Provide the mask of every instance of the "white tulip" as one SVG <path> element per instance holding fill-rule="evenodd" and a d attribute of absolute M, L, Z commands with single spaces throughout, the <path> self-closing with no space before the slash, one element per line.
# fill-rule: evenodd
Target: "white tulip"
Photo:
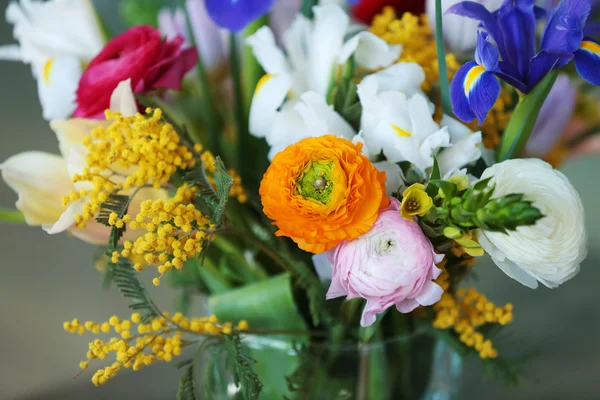
<path fill-rule="evenodd" d="M 75 93 L 85 64 L 98 54 L 105 42 L 104 37 L 92 4 L 90 0 L 53 0 L 44 2 L 32 0 L 21 0 L 8 5 L 6 12 L 7 21 L 14 25 L 14 36 L 20 45 L 9 45 L 0 47 L 0 60 L 11 60 L 31 64 L 33 73 L 38 85 L 38 90 L 45 120 L 69 117 L 75 108 Z"/>
<path fill-rule="evenodd" d="M 18 154 L 10 158 L 0 165 L 1 176 L 8 186 L 18 193 L 17 209 L 22 212 L 28 225 L 41 227 L 51 235 L 67 231 L 80 239 L 92 244 L 107 244 L 111 229 L 93 221 L 88 222 L 85 229 L 75 228 L 75 215 L 82 212 L 83 201 L 74 202 L 65 209 L 62 203 L 62 196 L 68 196 L 72 190 L 81 190 L 86 183 L 72 184 L 73 175 L 82 171 L 85 166 L 86 149 L 82 144 L 83 139 L 89 135 L 93 129 L 99 126 L 108 126 L 109 122 L 85 119 L 72 119 L 68 120 L 52 120 L 51 126 L 57 136 L 61 156 L 40 152 L 27 152 Z M 118 85 L 111 98 L 111 109 L 127 115 L 134 115 L 137 110 L 129 79 Z M 141 202 L 146 199 L 163 198 L 165 194 L 162 190 L 142 189 L 131 203 L 131 210 L 139 209 Z M 128 235 L 136 235 L 132 230 Z"/>
<path fill-rule="evenodd" d="M 460 55 L 465 55 L 475 49 L 477 41 L 477 33 L 479 21 L 456 15 L 449 14 L 443 16 L 443 28 L 444 38 L 451 51 Z M 427 0 L 426 7 L 427 16 L 431 26 L 435 30 L 436 0 Z M 504 0 L 477 0 L 477 2 L 484 5 L 489 11 L 493 12 L 499 8 Z M 453 5 L 464 0 L 442 0 L 442 11 L 444 12 Z"/>
<path fill-rule="evenodd" d="M 525 199 L 532 201 L 545 217 L 532 226 L 522 226 L 507 234 L 487 231 L 477 231 L 480 244 L 492 258 L 496 265 L 512 278 L 531 288 L 536 288 L 539 282 L 550 288 L 554 288 L 575 276 L 579 271 L 581 262 L 587 257 L 587 237 L 584 224 L 585 220 L 583 207 L 578 193 L 562 172 L 552 169 L 551 165 L 538 159 L 514 159 L 497 164 L 485 170 L 481 179 L 492 177 L 492 182 L 495 186 L 494 196 L 498 197 L 513 193 L 525 193 Z"/>

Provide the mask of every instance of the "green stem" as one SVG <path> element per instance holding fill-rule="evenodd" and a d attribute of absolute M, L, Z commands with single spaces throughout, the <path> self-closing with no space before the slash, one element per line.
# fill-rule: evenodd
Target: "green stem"
<path fill-rule="evenodd" d="M 263 69 L 254 56 L 252 46 L 242 45 L 243 84 L 244 88 L 245 114 L 249 115 L 251 103 L 256 86 L 264 73 Z M 262 27 L 268 24 L 268 16 L 263 16 L 246 27 L 243 35 L 244 39 L 252 35 Z"/>
<path fill-rule="evenodd" d="M 442 103 L 442 108 L 445 114 L 452 116 L 452 107 L 449 92 L 449 81 L 446 60 L 446 56 L 443 32 L 442 4 L 441 0 L 436 0 L 436 45 L 438 62 L 440 91 Z"/>
<path fill-rule="evenodd" d="M 303 15 L 308 18 L 312 19 L 313 15 L 312 8 L 317 4 L 317 0 L 303 0 L 302 4 L 302 8 L 301 10 Z"/>
<path fill-rule="evenodd" d="M 0 222 L 24 224 L 26 221 L 24 216 L 20 211 L 16 210 L 0 208 Z"/>
<path fill-rule="evenodd" d="M 232 32 L 229 37 L 230 39 L 230 52 L 231 72 L 233 81 L 234 95 L 234 118 L 237 130 L 237 135 L 238 139 L 237 146 L 237 150 L 238 172 L 242 178 L 242 182 L 248 182 L 250 178 L 250 174 L 248 160 L 248 119 L 245 112 L 243 88 L 241 78 L 241 73 L 240 56 L 238 50 L 237 35 Z"/>
<path fill-rule="evenodd" d="M 219 116 L 213 96 L 211 92 L 211 88 L 206 71 L 199 52 L 198 53 L 198 59 L 196 65 L 196 73 L 200 89 L 199 93 L 202 105 L 201 110 L 203 119 L 207 129 L 209 138 L 208 145 L 211 151 L 216 155 L 220 154 L 220 144 L 219 140 L 221 133 L 221 129 L 219 120 Z M 198 47 L 193 33 L 193 29 L 189 14 L 184 3 L 183 8 L 185 12 L 188 35 L 194 48 Z"/>

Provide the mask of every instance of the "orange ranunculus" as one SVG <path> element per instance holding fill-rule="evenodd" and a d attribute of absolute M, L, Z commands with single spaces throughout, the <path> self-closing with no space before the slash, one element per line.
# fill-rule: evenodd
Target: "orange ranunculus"
<path fill-rule="evenodd" d="M 328 135 L 316 138 L 308 138 L 288 147 L 276 155 L 261 182 L 260 193 L 265 214 L 279 227 L 278 236 L 288 236 L 294 240 L 302 250 L 314 253 L 321 253 L 334 247 L 344 240 L 352 240 L 369 231 L 374 224 L 380 209 L 388 206 L 389 201 L 385 194 L 385 186 L 386 176 L 384 172 L 379 172 L 366 157 L 361 154 L 362 143 L 354 144 L 348 140 Z"/>

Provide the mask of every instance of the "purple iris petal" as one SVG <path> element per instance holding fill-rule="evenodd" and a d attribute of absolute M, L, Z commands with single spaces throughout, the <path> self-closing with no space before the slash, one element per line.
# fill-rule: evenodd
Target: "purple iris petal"
<path fill-rule="evenodd" d="M 465 1 L 456 4 L 447 9 L 446 14 L 453 14 L 473 19 L 480 21 L 483 28 L 488 32 L 491 37 L 498 45 L 498 49 L 503 60 L 505 57 L 503 46 L 501 46 L 502 38 L 499 25 L 495 15 L 485 8 L 482 4 L 472 1 Z"/>
<path fill-rule="evenodd" d="M 480 125 L 486 118 L 488 113 L 494 105 L 500 94 L 501 88 L 499 81 L 493 73 L 487 72 L 483 72 L 474 84 L 467 96 L 471 109 L 477 118 Z"/>
<path fill-rule="evenodd" d="M 541 110 L 526 147 L 527 155 L 541 158 L 547 155 L 555 146 L 557 141 L 565 130 L 571 119 L 575 106 L 577 91 L 567 74 L 560 74 L 557 79 L 541 109 Z"/>
<path fill-rule="evenodd" d="M 474 120 L 476 116 L 471 109 L 465 91 L 464 86 L 467 75 L 472 68 L 478 65 L 475 61 L 469 61 L 458 69 L 451 83 L 450 91 L 453 113 L 461 120 L 467 122 Z"/>
<path fill-rule="evenodd" d="M 480 65 L 484 67 L 486 71 L 495 71 L 498 67 L 499 57 L 497 48 L 491 43 L 487 39 L 488 35 L 484 32 L 478 32 L 477 45 L 475 52 L 475 61 Z"/>
<path fill-rule="evenodd" d="M 534 11 L 534 0 L 512 0 L 505 1 L 498 11 L 497 16 L 499 23 L 502 36 L 503 44 L 507 57 L 502 59 L 516 66 L 521 76 L 527 76 L 528 72 L 529 62 L 534 55 L 536 50 L 536 37 L 535 33 L 536 25 L 536 19 Z"/>
<path fill-rule="evenodd" d="M 549 16 L 541 38 L 541 50 L 550 53 L 562 52 L 573 53 L 579 48 L 583 35 L 583 28 L 590 12 L 590 0 L 562 0 L 557 7 L 552 10 Z M 561 60 L 559 68 L 565 65 Z"/>
<path fill-rule="evenodd" d="M 242 30 L 245 26 L 269 12 L 274 3 L 274 0 L 206 0 L 206 7 L 209 14 L 213 21 L 219 26 L 235 32 Z"/>
<path fill-rule="evenodd" d="M 578 72 L 582 78 L 592 84 L 600 86 L 600 45 L 595 41 L 590 38 L 585 38 L 579 50 L 575 54 L 575 65 Z"/>
<path fill-rule="evenodd" d="M 559 68 L 559 63 L 567 63 L 573 59 L 573 53 L 563 52 L 557 52 L 552 54 L 545 51 L 540 51 L 531 61 L 529 71 L 529 78 L 527 82 L 526 91 L 527 92 L 531 91 L 551 70 Z"/>

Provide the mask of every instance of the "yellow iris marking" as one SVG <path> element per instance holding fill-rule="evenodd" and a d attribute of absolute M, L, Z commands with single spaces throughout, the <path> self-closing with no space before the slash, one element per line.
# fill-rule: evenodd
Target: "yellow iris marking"
<path fill-rule="evenodd" d="M 273 74 L 265 74 L 259 81 L 256 86 L 255 90 L 255 94 L 257 94 L 266 83 L 271 79 L 277 75 Z"/>
<path fill-rule="evenodd" d="M 390 124 L 390 125 L 395 132 L 401 137 L 411 137 L 412 135 L 411 133 L 405 130 L 394 124 Z"/>
<path fill-rule="evenodd" d="M 485 71 L 485 67 L 478 65 L 470 69 L 466 76 L 464 85 L 465 95 L 468 95 L 469 91 L 470 91 L 472 86 Z"/>
<path fill-rule="evenodd" d="M 50 85 L 50 75 L 53 63 L 54 63 L 54 58 L 49 58 L 46 62 L 43 69 L 43 78 L 44 82 L 48 85 Z"/>
<path fill-rule="evenodd" d="M 581 45 L 581 49 L 588 51 L 597 55 L 600 55 L 600 45 L 594 42 L 590 41 L 583 41 Z"/>

